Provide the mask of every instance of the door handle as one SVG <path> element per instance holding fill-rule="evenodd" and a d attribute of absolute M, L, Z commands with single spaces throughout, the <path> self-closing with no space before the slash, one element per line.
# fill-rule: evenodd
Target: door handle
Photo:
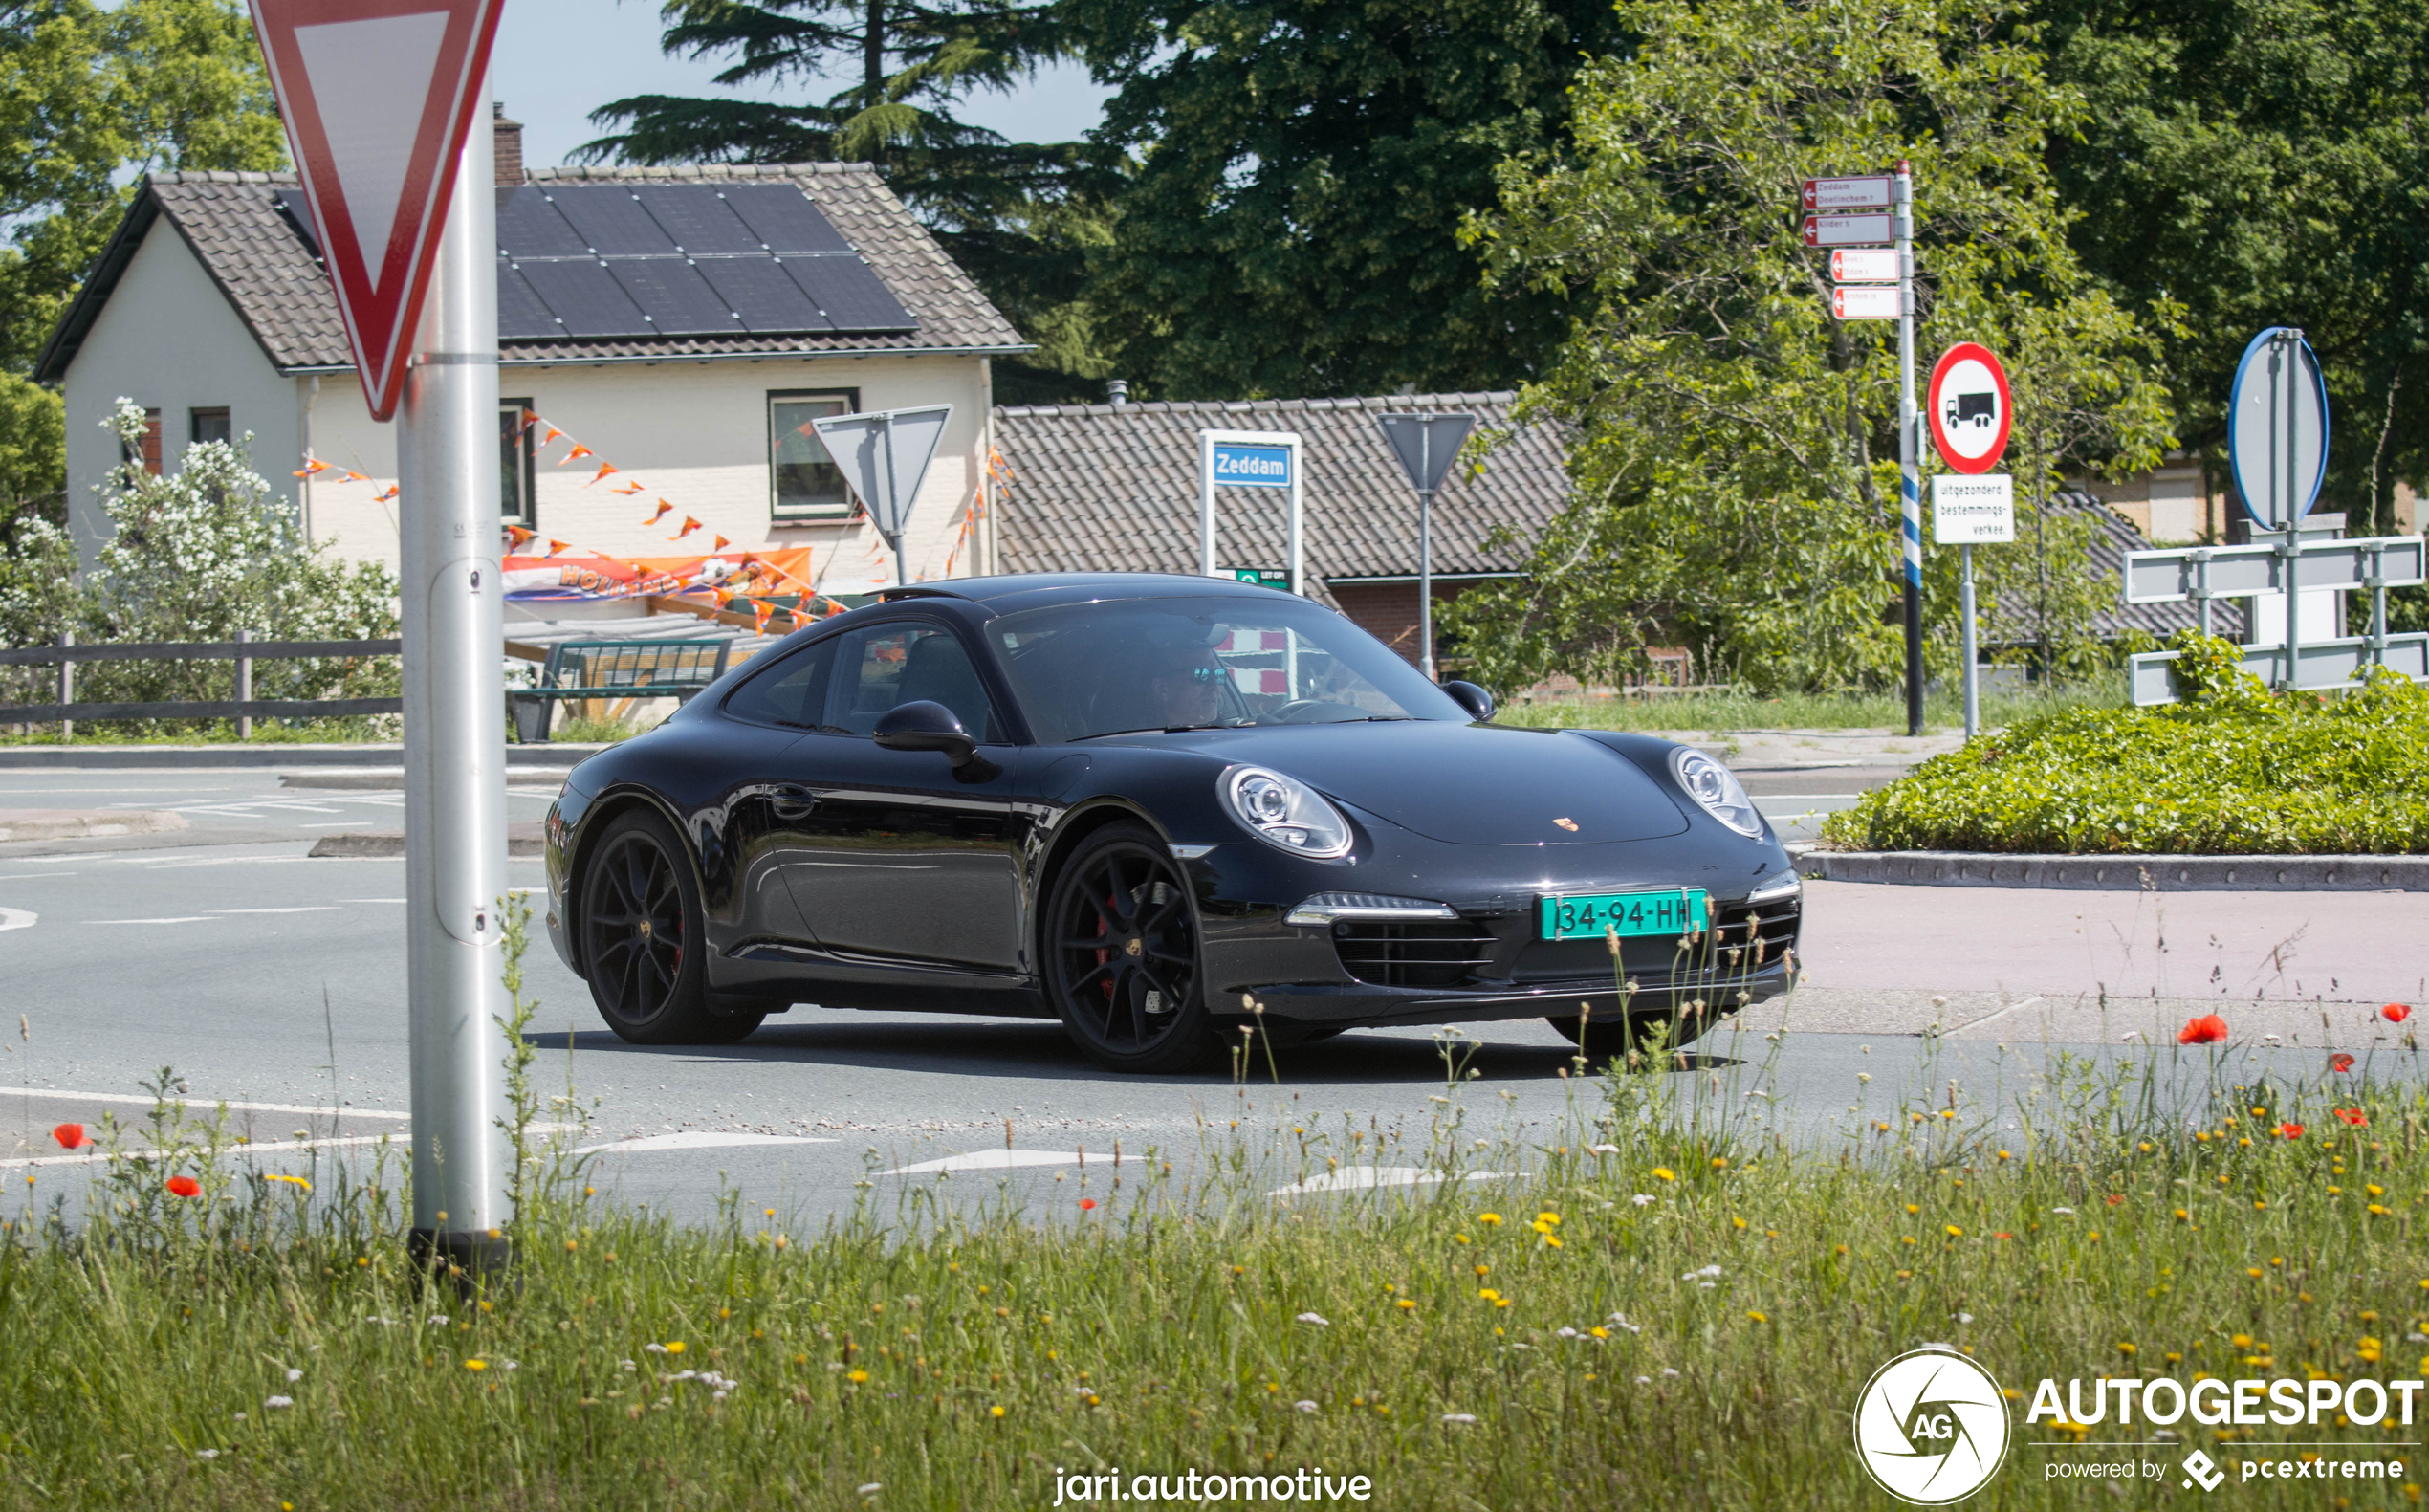
<path fill-rule="evenodd" d="M 816 806 L 821 795 L 814 791 L 796 784 L 781 784 L 773 789 L 771 796 L 774 807 L 780 813 L 797 816 L 808 812 Z"/>

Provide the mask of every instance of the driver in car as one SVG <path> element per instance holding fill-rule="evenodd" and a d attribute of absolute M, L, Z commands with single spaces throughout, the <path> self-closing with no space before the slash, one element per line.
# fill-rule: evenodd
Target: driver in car
<path fill-rule="evenodd" d="M 1209 647 L 1186 646 L 1164 649 L 1149 680 L 1158 718 L 1164 728 L 1209 726 L 1216 722 L 1220 714 L 1220 691 L 1226 672 Z"/>

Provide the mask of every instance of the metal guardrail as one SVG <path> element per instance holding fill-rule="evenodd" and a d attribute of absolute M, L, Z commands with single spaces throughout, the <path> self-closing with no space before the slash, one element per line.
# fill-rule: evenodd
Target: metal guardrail
<path fill-rule="evenodd" d="M 257 660 L 293 660 L 400 654 L 401 641 L 394 639 L 315 641 L 254 640 L 242 631 L 235 641 L 204 643 L 122 643 L 77 646 L 71 633 L 55 646 L 0 649 L 0 665 L 58 665 L 58 700 L 50 704 L 0 706 L 0 723 L 61 724 L 63 738 L 72 737 L 75 721 L 155 718 L 233 718 L 239 738 L 249 738 L 253 718 L 303 718 L 402 713 L 401 697 L 307 700 L 255 699 L 251 696 L 252 664 Z M 117 660 L 230 660 L 237 664 L 234 699 L 132 702 L 80 702 L 74 698 L 74 668 L 77 664 Z"/>

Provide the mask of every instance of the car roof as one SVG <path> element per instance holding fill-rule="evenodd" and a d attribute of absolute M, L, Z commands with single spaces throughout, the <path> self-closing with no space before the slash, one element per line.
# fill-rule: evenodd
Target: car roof
<path fill-rule="evenodd" d="M 1281 591 L 1230 579 L 1195 575 L 1098 572 L 1094 573 L 1039 573 L 949 579 L 881 590 L 880 599 L 890 603 L 921 599 L 951 599 L 982 604 L 995 613 L 1102 600 L 1218 596 L 1240 597 L 1281 595 Z"/>

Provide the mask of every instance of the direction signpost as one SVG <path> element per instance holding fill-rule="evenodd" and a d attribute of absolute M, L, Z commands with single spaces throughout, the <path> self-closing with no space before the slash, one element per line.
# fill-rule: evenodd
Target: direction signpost
<path fill-rule="evenodd" d="M 501 905 L 506 888 L 501 581 L 498 562 L 497 360 L 492 151 L 482 88 L 498 16 L 497 0 L 252 0 L 252 18 L 372 418 L 398 421 L 413 1217 L 407 1244 L 418 1262 L 462 1274 L 504 1264 L 513 1157 L 505 1129 Z"/>
<path fill-rule="evenodd" d="M 1961 552 L 1960 590 L 1962 681 L 1965 733 L 1968 740 L 1979 733 L 1979 684 L 1973 545 L 1977 542 L 2006 542 L 2014 539 L 2012 477 L 1989 472 L 2004 453 L 2010 434 L 2013 405 L 2006 376 L 1996 356 L 1975 342 L 1959 342 L 1940 356 L 1927 384 L 1926 412 L 1937 450 L 1957 475 L 1934 478 L 1935 537 L 1942 544 L 1957 540 Z"/>
<path fill-rule="evenodd" d="M 1286 490 L 1288 493 L 1287 548 L 1290 590 L 1302 595 L 1306 592 L 1302 533 L 1303 498 L 1300 436 L 1294 432 L 1264 432 L 1202 429 L 1199 435 L 1200 521 L 1200 574 L 1212 577 L 1233 576 L 1216 565 L 1215 491 L 1219 487 Z"/>
<path fill-rule="evenodd" d="M 1419 497 L 1419 668 L 1430 680 L 1436 674 L 1431 625 L 1431 512 L 1434 496 L 1477 418 L 1468 412 L 1435 412 L 1432 413 L 1388 413 L 1378 417 L 1378 425 Z"/>
<path fill-rule="evenodd" d="M 2242 666 L 2274 688 L 2318 690 L 2343 687 L 2372 667 L 2386 667 L 2420 681 L 2429 681 L 2429 633 L 2391 635 L 2386 630 L 2386 591 L 2429 581 L 2429 545 L 2418 536 L 2346 539 L 2328 522 L 2305 523 L 2323 483 L 2330 426 L 2327 400 L 2318 360 L 2298 329 L 2277 327 L 2262 331 L 2246 347 L 2231 387 L 2228 427 L 2234 477 L 2254 529 L 2254 544 L 2239 547 L 2205 546 L 2127 554 L 2123 600 L 2128 603 L 2193 601 L 2203 634 L 2210 631 L 2210 603 L 2221 598 L 2282 599 L 2287 608 L 2284 641 L 2245 647 Z M 2333 636 L 2306 644 L 2301 631 L 2300 591 L 2363 590 L 2373 594 L 2372 630 L 2363 637 Z M 2177 652 L 2151 652 L 2132 658 L 2132 688 L 2136 705 L 2165 704 L 2177 698 L 2170 666 Z"/>
<path fill-rule="evenodd" d="M 848 485 L 894 553 L 898 586 L 908 585 L 904 540 L 908 520 L 928 470 L 952 415 L 953 406 L 948 405 L 817 417 L 810 422 L 841 469 Z"/>

